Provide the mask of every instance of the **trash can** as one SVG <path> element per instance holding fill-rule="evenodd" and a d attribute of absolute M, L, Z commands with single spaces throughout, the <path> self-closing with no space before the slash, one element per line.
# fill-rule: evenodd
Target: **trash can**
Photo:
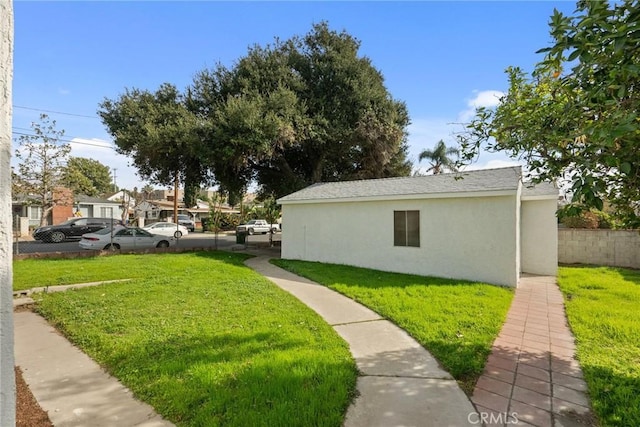
<path fill-rule="evenodd" d="M 245 244 L 246 240 L 246 232 L 242 232 L 236 232 L 236 243 L 239 244 Z"/>

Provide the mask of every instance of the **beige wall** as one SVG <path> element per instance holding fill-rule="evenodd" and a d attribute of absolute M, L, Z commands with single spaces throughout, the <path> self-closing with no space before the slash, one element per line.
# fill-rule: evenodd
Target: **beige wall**
<path fill-rule="evenodd" d="M 557 200 L 553 198 L 544 200 L 523 200 L 521 207 L 521 272 L 543 275 L 556 275 L 558 262 L 558 244 L 556 211 L 557 207 Z"/>
<path fill-rule="evenodd" d="M 515 192 L 513 196 L 477 197 L 419 200 L 300 204 L 283 204 L 282 258 L 298 259 L 351 265 L 387 271 L 482 281 L 515 287 L 519 276 L 518 255 L 517 200 Z M 393 210 L 420 210 L 420 247 L 393 247 Z"/>
<path fill-rule="evenodd" d="M 568 264 L 589 264 L 624 267 L 640 268 L 640 230 L 608 230 L 568 229 L 558 229 L 558 262 Z"/>

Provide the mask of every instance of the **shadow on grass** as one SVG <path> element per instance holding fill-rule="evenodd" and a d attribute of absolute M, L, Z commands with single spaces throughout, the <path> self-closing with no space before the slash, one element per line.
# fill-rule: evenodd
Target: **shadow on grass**
<path fill-rule="evenodd" d="M 387 287 L 402 288 L 417 286 L 475 286 L 480 283 L 457 279 L 449 279 L 436 277 L 405 274 L 337 264 L 327 264 L 318 262 L 302 261 L 295 260 L 291 262 L 285 259 L 271 259 L 271 263 L 293 273 L 312 280 L 320 274 L 326 279 L 324 285 L 331 286 L 338 284 L 343 284 L 349 286 L 365 287 L 374 289 Z M 331 271 L 326 270 L 326 266 L 330 266 Z M 296 264 L 304 267 L 297 269 Z"/>
<path fill-rule="evenodd" d="M 183 336 L 159 337 L 147 341 L 122 346 L 100 361 L 110 373 L 121 380 L 139 398 L 152 405 L 163 417 L 181 425 L 198 426 L 233 425 L 242 426 L 340 426 L 355 386 L 355 373 L 351 360 L 324 356 L 321 350 L 308 348 L 306 341 L 288 339 L 276 332 L 243 333 L 238 331 L 213 335 L 194 337 Z M 63 381 L 50 384 L 50 389 L 70 399 L 91 391 L 90 378 L 80 378 L 75 381 Z M 113 409 L 106 407 L 92 407 L 91 411 L 109 411 Z"/>

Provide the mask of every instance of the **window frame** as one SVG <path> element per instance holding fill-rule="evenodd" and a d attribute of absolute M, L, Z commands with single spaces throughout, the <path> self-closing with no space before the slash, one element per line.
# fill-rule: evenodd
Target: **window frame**
<path fill-rule="evenodd" d="M 420 210 L 394 210 L 393 213 L 394 221 L 393 225 L 394 243 L 394 247 L 420 247 Z"/>

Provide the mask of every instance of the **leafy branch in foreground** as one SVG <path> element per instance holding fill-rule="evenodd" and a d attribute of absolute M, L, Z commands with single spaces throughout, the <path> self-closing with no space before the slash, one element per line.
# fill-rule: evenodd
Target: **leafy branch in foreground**
<path fill-rule="evenodd" d="M 550 33 L 554 41 L 552 46 L 538 51 L 546 55 L 529 76 L 517 67 L 508 67 L 509 89 L 496 109 L 478 108 L 475 117 L 458 136 L 462 154 L 458 165 L 469 164 L 483 148 L 489 151 L 503 151 L 511 156 L 525 160 L 534 182 L 553 180 L 563 180 L 570 184 L 571 202 L 560 214 L 575 215 L 590 208 L 602 209 L 605 201 L 610 202 L 616 216 L 628 227 L 640 226 L 640 149 L 640 120 L 637 113 L 640 109 L 640 3 L 628 0 L 610 5 L 605 2 L 579 2 L 574 16 L 565 16 L 556 10 L 551 18 Z"/>

